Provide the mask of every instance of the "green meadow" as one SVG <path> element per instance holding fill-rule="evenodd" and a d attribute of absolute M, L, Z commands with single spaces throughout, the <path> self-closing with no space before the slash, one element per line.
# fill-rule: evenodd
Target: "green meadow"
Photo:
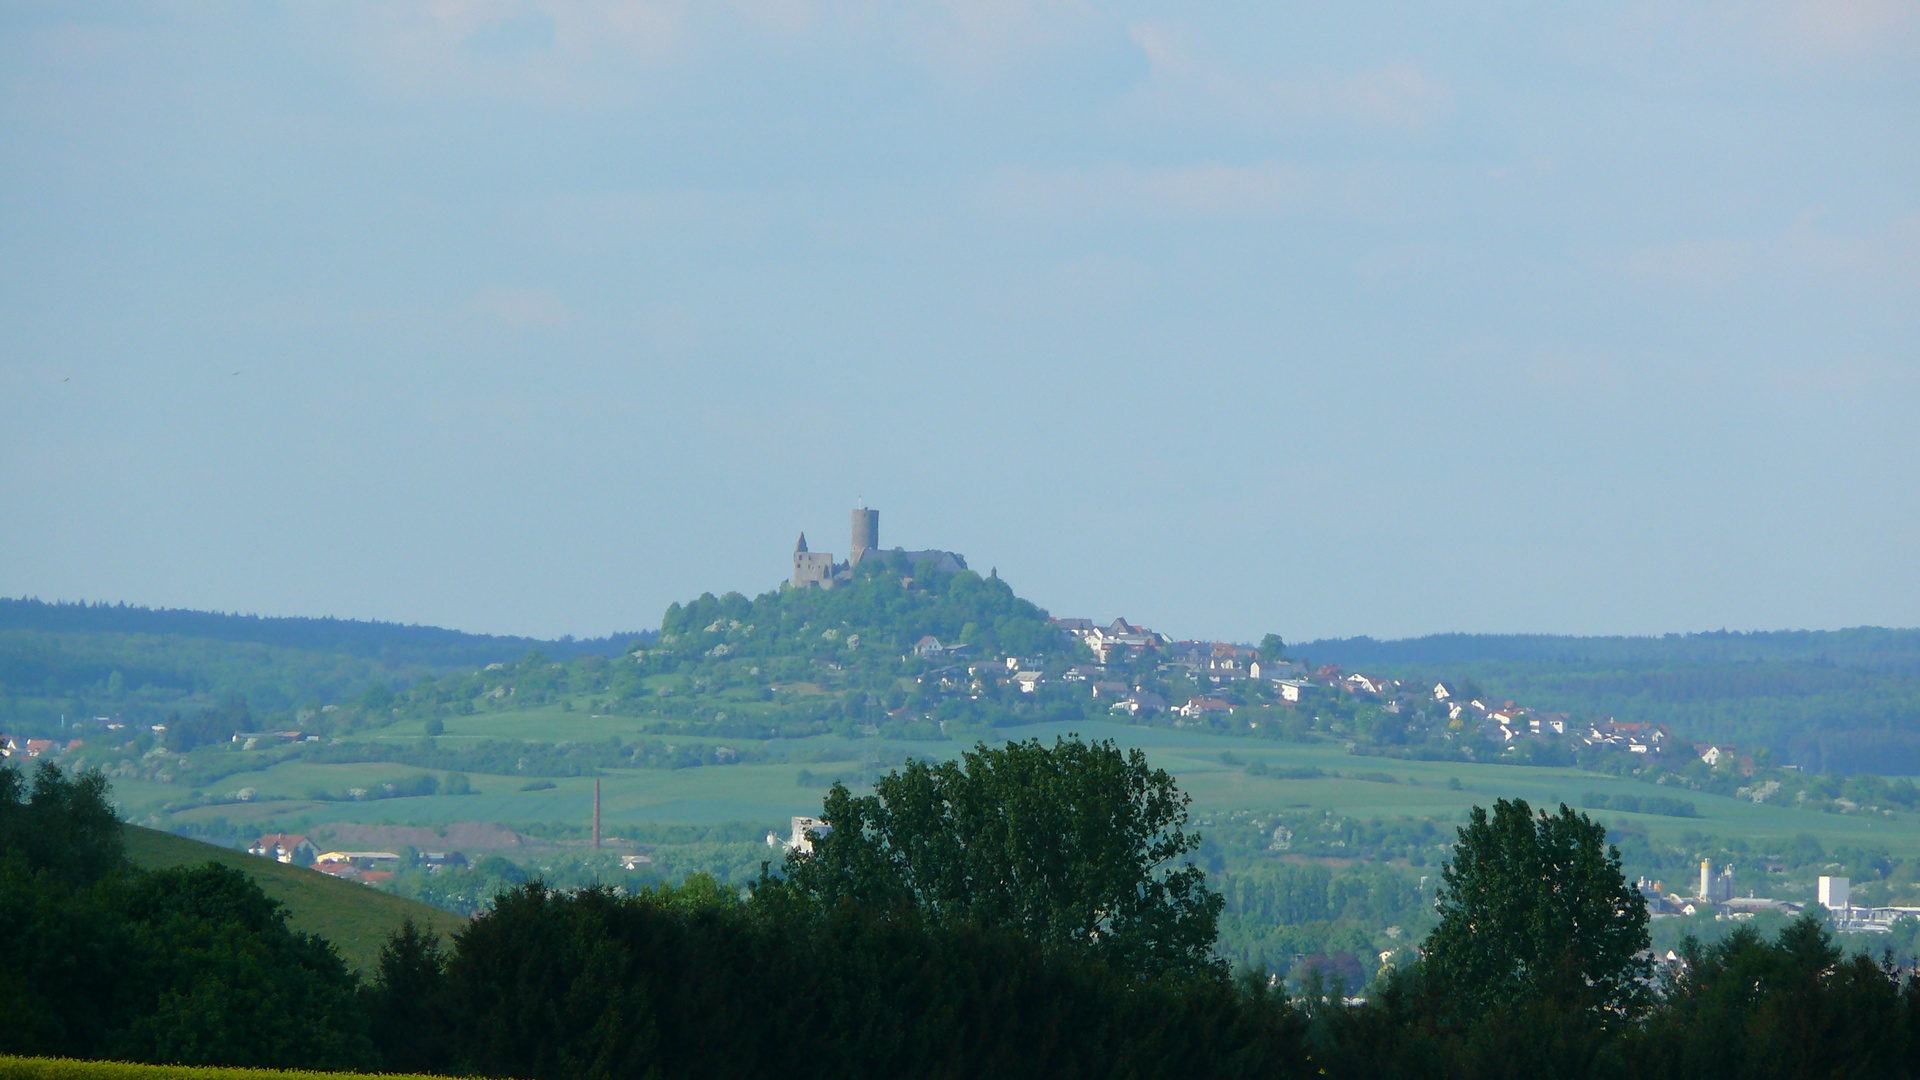
<path fill-rule="evenodd" d="M 1296 743 L 1094 721 L 1000 729 L 999 737 L 1047 739 L 1072 732 L 1142 749 L 1192 796 L 1196 818 L 1204 820 L 1243 810 L 1258 814 L 1308 810 L 1363 820 L 1413 819 L 1456 825 L 1473 806 L 1515 796 L 1545 807 L 1564 801 L 1578 806 L 1585 795 L 1672 796 L 1693 804 L 1699 817 L 1685 818 L 1607 810 L 1593 812 L 1603 822 L 1624 824 L 1659 842 L 1682 847 L 1699 837 L 1743 840 L 1756 847 L 1804 835 L 1826 844 L 1871 845 L 1900 858 L 1920 855 L 1920 815 L 1905 812 L 1883 817 L 1840 815 L 1664 787 L 1572 768 L 1404 760 L 1352 754 L 1334 743 Z M 421 769 L 390 763 L 323 764 L 297 760 L 227 776 L 216 785 L 223 790 L 254 788 L 255 799 L 166 811 L 180 794 L 177 786 L 135 780 L 116 784 L 115 795 L 136 820 L 152 817 L 166 828 L 218 818 L 231 822 L 374 822 L 405 825 L 440 825 L 463 820 L 584 826 L 591 816 L 592 778 L 468 775 L 474 793 L 334 802 L 308 798 L 313 791 L 339 792 L 417 776 Z M 676 736 L 670 742 L 721 744 L 802 760 L 672 769 L 607 769 L 602 772 L 603 831 L 615 836 L 623 825 L 751 823 L 779 829 L 789 817 L 817 811 L 826 777 L 858 778 L 909 756 L 947 758 L 966 744 L 822 737 L 764 742 Z M 450 719 L 438 742 L 451 747 L 479 738 L 584 743 L 639 736 L 643 722 L 547 707 Z M 371 741 L 413 743 L 424 737 L 419 721 L 408 721 L 366 737 Z M 803 771 L 817 779 L 803 786 Z"/>
<path fill-rule="evenodd" d="M 332 942 L 349 965 L 366 974 L 376 970 L 379 949 L 407 918 L 447 933 L 456 930 L 467 921 L 461 916 L 309 870 L 282 864 L 229 849 L 146 828 L 127 826 L 123 834 L 129 860 L 142 869 L 155 870 L 214 862 L 243 871 L 271 898 L 284 905 L 292 929 L 317 934 Z"/>
<path fill-rule="evenodd" d="M 0 1080 L 327 1080 L 334 1077 L 380 1077 L 384 1080 L 414 1080 L 401 1074 L 381 1073 L 318 1072 L 305 1070 L 142 1064 L 137 1063 L 0 1055 Z M 422 1075 L 418 1080 L 436 1080 Z"/>

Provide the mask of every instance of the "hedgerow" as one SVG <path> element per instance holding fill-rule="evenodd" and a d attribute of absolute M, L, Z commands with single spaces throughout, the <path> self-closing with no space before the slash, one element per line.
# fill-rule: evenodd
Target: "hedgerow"
<path fill-rule="evenodd" d="M 0 1080 L 283 1080 L 326 1080 L 333 1077 L 380 1077 L 384 1080 L 435 1080 L 423 1074 L 361 1073 L 148 1064 L 42 1057 L 0 1056 Z"/>

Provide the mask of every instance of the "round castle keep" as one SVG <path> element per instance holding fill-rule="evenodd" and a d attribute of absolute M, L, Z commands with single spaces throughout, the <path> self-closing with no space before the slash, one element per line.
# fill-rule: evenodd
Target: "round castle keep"
<path fill-rule="evenodd" d="M 836 561 L 831 553 L 810 551 L 803 533 L 794 550 L 794 571 L 790 583 L 797 588 L 814 587 L 829 588 L 852 581 L 852 570 L 867 556 L 880 554 L 877 510 L 862 508 L 852 511 L 852 549 L 846 562 Z M 895 552 L 912 568 L 930 562 L 938 571 L 951 574 L 967 568 L 965 559 L 957 553 L 939 550 L 907 551 L 896 548 Z"/>
<path fill-rule="evenodd" d="M 808 551 L 804 533 L 800 536 L 794 555 L 794 572 L 791 582 L 796 587 L 813 587 L 832 588 L 837 581 L 850 580 L 851 569 L 870 553 L 878 551 L 878 510 L 861 508 L 852 510 L 851 549 L 848 561 L 836 563 L 831 553 Z"/>
<path fill-rule="evenodd" d="M 861 508 L 852 511 L 851 546 L 849 561 L 851 565 L 857 565 L 871 551 L 879 551 L 878 528 L 878 510 Z"/>

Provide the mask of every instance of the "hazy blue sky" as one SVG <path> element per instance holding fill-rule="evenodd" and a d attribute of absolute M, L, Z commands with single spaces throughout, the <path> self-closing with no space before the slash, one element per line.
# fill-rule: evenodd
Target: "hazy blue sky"
<path fill-rule="evenodd" d="M 14 3 L 0 5 L 0 594 L 425 622 L 483 631 L 587 635 L 656 624 L 666 603 L 707 590 L 763 591 L 787 575 L 795 533 L 842 553 L 855 500 L 881 508 L 883 543 L 954 548 L 1059 614 L 1139 620 L 1179 636 L 1406 635 L 1444 630 L 1610 632 L 1920 624 L 1920 4 L 1895 2 L 1381 3 L 704 2 Z"/>

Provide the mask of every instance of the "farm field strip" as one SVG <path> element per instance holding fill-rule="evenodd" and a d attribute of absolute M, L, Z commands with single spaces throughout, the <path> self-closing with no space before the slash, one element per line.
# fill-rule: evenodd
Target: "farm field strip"
<path fill-rule="evenodd" d="M 1825 842 L 1874 843 L 1897 853 L 1920 853 L 1920 819 L 1910 814 L 1878 819 L 1822 813 L 1646 784 L 1578 769 L 1391 759 L 1351 755 L 1335 744 L 1302 744 L 1097 721 L 1003 729 L 1002 737 L 1043 739 L 1073 733 L 1143 749 L 1154 763 L 1171 771 L 1193 797 L 1196 816 L 1309 809 L 1360 819 L 1409 817 L 1457 824 L 1470 807 L 1517 796 L 1539 805 L 1580 802 L 1584 793 L 1665 795 L 1695 804 L 1697 819 L 1598 810 L 1601 821 L 1626 821 L 1659 839 L 1676 841 L 1689 832 L 1770 839 L 1809 833 Z M 665 737 L 667 741 L 765 748 L 807 756 L 825 750 L 844 752 L 848 759 L 815 763 L 756 763 L 681 769 L 609 769 L 602 775 L 603 817 L 609 830 L 624 822 L 709 824 L 751 822 L 779 828 L 789 816 L 818 812 L 822 788 L 798 784 L 800 774 L 860 776 L 866 755 L 885 763 L 907 755 L 946 758 L 966 750 L 965 743 L 820 738 L 768 741 Z M 465 820 L 580 823 L 590 815 L 592 778 L 468 774 L 476 794 L 333 802 L 307 799 L 314 788 L 336 794 L 416 774 L 422 769 L 388 763 L 328 764 L 289 762 L 221 779 L 219 790 L 254 787 L 257 801 L 199 807 L 173 815 L 178 820 L 263 820 L 299 814 L 316 823 L 375 820 L 436 825 Z M 454 748 L 460 739 L 542 736 L 537 742 L 592 741 L 616 734 L 632 738 L 633 718 L 596 719 L 555 709 L 489 714 L 486 732 L 453 727 L 440 738 Z M 179 797 L 178 787 L 136 782 L 115 787 L 123 803 L 139 813 Z M 1328 775 L 1303 778 L 1250 775 L 1245 767 L 1257 760 L 1278 774 L 1316 769 Z M 422 733 L 398 727 L 374 735 L 381 741 L 417 741 Z M 548 789 L 522 791 L 529 783 L 552 784 Z"/>

